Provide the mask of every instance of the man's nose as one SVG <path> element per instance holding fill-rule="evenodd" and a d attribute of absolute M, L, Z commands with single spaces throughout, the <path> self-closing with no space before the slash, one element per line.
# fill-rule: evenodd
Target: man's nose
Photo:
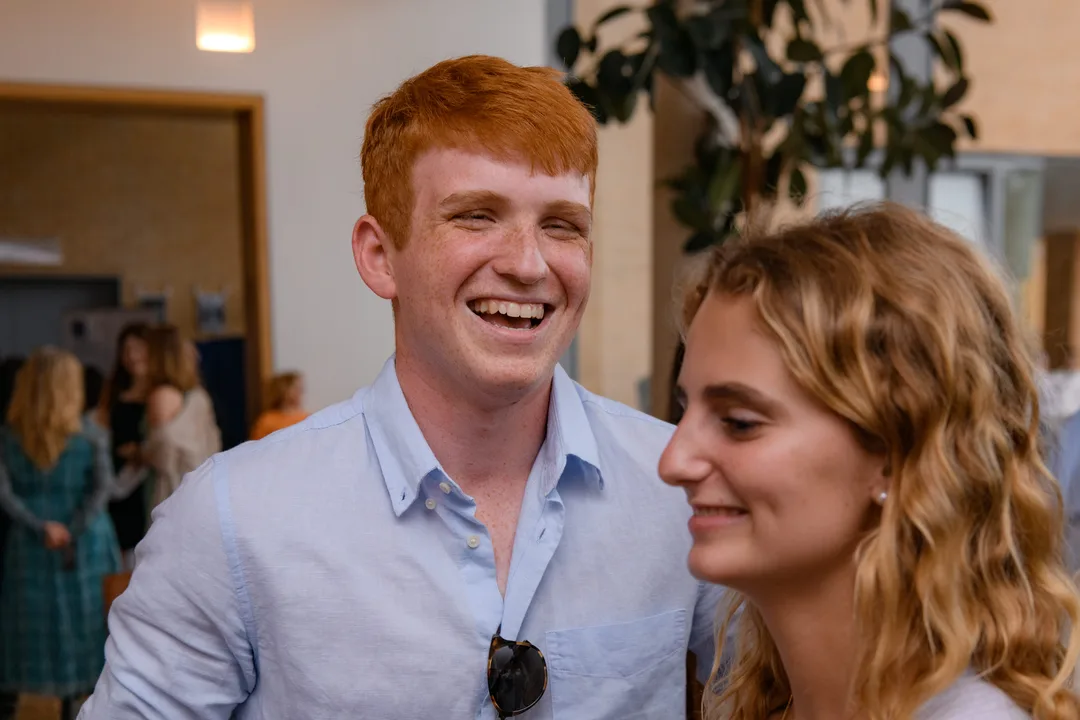
<path fill-rule="evenodd" d="M 522 227 L 507 235 L 504 240 L 504 245 L 494 265 L 494 269 L 501 275 L 510 278 L 523 285 L 536 285 L 546 278 L 549 270 L 547 262 L 543 254 L 538 230 Z"/>

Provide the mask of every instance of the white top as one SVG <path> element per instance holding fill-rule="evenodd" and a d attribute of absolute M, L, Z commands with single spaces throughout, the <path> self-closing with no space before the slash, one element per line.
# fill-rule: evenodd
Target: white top
<path fill-rule="evenodd" d="M 917 720 L 1031 720 L 1031 715 L 1020 708 L 1003 690 L 968 671 L 951 686 L 924 704 L 917 714 Z"/>

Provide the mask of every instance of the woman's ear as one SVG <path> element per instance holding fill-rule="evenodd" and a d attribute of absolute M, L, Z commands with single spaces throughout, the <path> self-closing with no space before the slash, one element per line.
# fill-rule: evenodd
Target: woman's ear
<path fill-rule="evenodd" d="M 873 501 L 880 505 L 884 506 L 887 501 L 891 485 L 891 459 L 884 454 L 881 458 L 881 464 L 876 476 L 871 483 L 870 488 Z"/>
<path fill-rule="evenodd" d="M 379 297 L 392 301 L 396 299 L 396 283 L 393 272 L 390 256 L 394 249 L 389 237 L 376 219 L 370 215 L 364 215 L 355 223 L 352 240 L 353 257 L 358 271 L 366 285 Z"/>

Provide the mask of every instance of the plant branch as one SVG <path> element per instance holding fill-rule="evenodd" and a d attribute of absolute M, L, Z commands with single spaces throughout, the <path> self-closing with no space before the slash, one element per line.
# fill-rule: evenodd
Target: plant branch
<path fill-rule="evenodd" d="M 912 23 L 912 27 L 895 33 L 890 32 L 884 36 L 873 40 L 836 46 L 822 51 L 823 56 L 827 56 L 843 52 L 849 52 L 863 47 L 868 48 L 886 45 L 894 38 L 909 33 L 926 32 L 932 27 L 936 11 L 932 11 L 925 16 Z"/>

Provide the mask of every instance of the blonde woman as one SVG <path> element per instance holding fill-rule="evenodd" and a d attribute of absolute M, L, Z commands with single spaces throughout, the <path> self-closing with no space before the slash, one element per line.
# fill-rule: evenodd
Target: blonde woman
<path fill-rule="evenodd" d="M 12 519 L 0 592 L 0 691 L 62 697 L 65 720 L 74 716 L 74 698 L 91 692 L 103 666 L 106 631 L 102 592 L 103 577 L 119 569 L 119 549 L 111 521 L 104 511 L 113 477 L 107 437 L 91 425 L 83 425 L 83 372 L 74 355 L 45 348 L 33 354 L 17 375 L 6 427 L 0 428 L 0 506 Z"/>
<path fill-rule="evenodd" d="M 275 375 L 267 385 L 267 395 L 266 410 L 260 414 L 252 428 L 251 439 L 258 440 L 275 432 L 303 421 L 309 415 L 304 408 L 304 384 L 303 377 L 300 373 L 293 371 Z"/>
<path fill-rule="evenodd" d="M 686 352 L 677 390 L 686 410 L 659 466 L 664 481 L 683 488 L 694 511 L 689 566 L 696 576 L 732 589 L 719 637 L 733 636 L 725 667 L 706 696 L 706 717 L 736 720 L 1012 720 L 1077 720 L 1080 704 L 1069 683 L 1080 652 L 1080 599 L 1062 563 L 1063 521 L 1061 493 L 1043 465 L 1038 444 L 1038 404 L 1031 357 L 1002 285 L 966 242 L 911 211 L 890 205 L 824 217 L 777 233 L 751 233 L 719 251 L 685 304 Z"/>

